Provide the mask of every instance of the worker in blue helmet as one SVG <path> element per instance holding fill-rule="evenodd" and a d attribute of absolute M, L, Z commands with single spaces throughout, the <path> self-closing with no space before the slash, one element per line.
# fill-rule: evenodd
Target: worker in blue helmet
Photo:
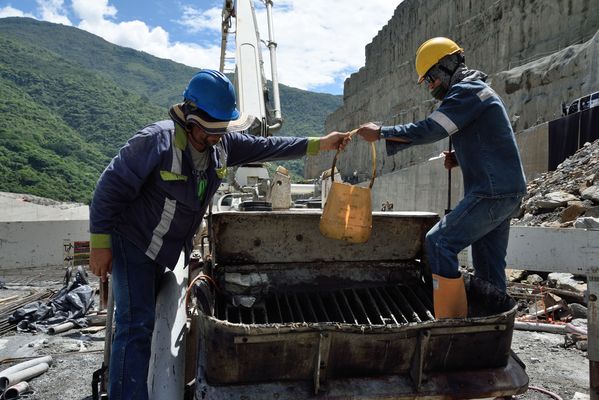
<path fill-rule="evenodd" d="M 258 137 L 245 133 L 255 122 L 255 118 L 238 111 L 234 87 L 227 77 L 218 71 L 202 70 L 192 77 L 183 95 L 184 101 L 171 107 L 169 111 L 170 119 L 146 126 L 133 136 L 112 160 L 99 178 L 90 208 L 90 224 L 91 242 L 90 269 L 103 280 L 111 274 L 116 311 L 114 319 L 116 326 L 112 347 L 109 371 L 109 396 L 110 400 L 129 399 L 148 399 L 147 380 L 151 341 L 155 318 L 155 301 L 162 277 L 166 269 L 173 269 L 182 253 L 187 264 L 192 250 L 192 240 L 213 197 L 230 166 L 279 159 L 292 159 L 342 147 L 348 135 L 337 133 L 318 138 L 280 137 Z"/>

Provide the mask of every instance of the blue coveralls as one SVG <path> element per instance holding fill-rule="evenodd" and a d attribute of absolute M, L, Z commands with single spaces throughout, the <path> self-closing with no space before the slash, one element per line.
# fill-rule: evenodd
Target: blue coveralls
<path fill-rule="evenodd" d="M 505 107 L 500 98 L 482 79 L 465 79 L 452 86 L 437 110 L 424 120 L 414 123 L 381 128 L 382 137 L 402 137 L 411 143 L 386 142 L 387 154 L 392 155 L 410 146 L 429 143 L 451 136 L 457 158 L 462 172 L 465 196 L 450 213 L 445 216 L 426 234 L 426 253 L 432 273 L 448 278 L 459 277 L 457 254 L 471 244 L 475 274 L 505 291 L 506 287 L 505 268 L 505 259 L 508 241 L 510 216 L 518 209 L 521 199 L 526 191 L 526 182 L 517 146 Z M 474 77 L 484 75 L 478 72 Z"/>
<path fill-rule="evenodd" d="M 155 299 L 165 268 L 174 268 L 183 250 L 186 265 L 191 253 L 193 236 L 197 231 L 207 208 L 227 172 L 227 167 L 261 161 L 298 158 L 304 155 L 318 153 L 318 138 L 269 137 L 265 138 L 239 133 L 226 133 L 217 145 L 208 149 L 210 161 L 203 177 L 208 179 L 205 194 L 199 198 L 198 192 L 199 176 L 193 172 L 193 163 L 185 132 L 181 127 L 168 120 L 147 126 L 130 139 L 108 166 L 99 179 L 90 209 L 91 244 L 93 248 L 112 248 L 113 259 L 111 276 L 116 309 L 115 315 L 116 329 L 112 346 L 109 373 L 109 396 L 110 400 L 131 399 L 148 399 L 147 378 L 155 316 Z"/>

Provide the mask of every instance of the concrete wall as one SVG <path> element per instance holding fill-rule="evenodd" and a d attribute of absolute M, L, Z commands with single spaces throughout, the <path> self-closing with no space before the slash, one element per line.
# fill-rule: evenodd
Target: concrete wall
<path fill-rule="evenodd" d="M 0 192 L 0 222 L 33 221 L 50 221 L 73 220 L 89 219 L 89 207 L 85 205 L 76 203 L 68 203 L 60 202 L 32 195 L 6 192 Z"/>
<path fill-rule="evenodd" d="M 465 50 L 467 65 L 485 71 L 490 75 L 494 88 L 504 99 L 513 116 L 518 115 L 518 131 L 560 116 L 561 102 L 574 99 L 597 87 L 598 57 L 596 41 L 592 39 L 599 27 L 599 13 L 591 6 L 592 0 L 478 0 L 428 1 L 406 0 L 398 6 L 392 18 L 366 48 L 366 65 L 345 81 L 343 106 L 328 118 L 327 128 L 348 129 L 370 120 L 392 124 L 420 119 L 427 115 L 434 107 L 427 90 L 416 85 L 414 58 L 418 46 L 426 39 L 436 36 L 448 36 L 457 41 Z"/>
<path fill-rule="evenodd" d="M 544 123 L 521 132 L 516 135 L 516 139 L 520 150 L 522 162 L 527 180 L 529 181 L 536 178 L 542 173 L 547 171 L 548 165 L 548 123 Z"/>
<path fill-rule="evenodd" d="M 345 81 L 343 105 L 327 118 L 325 130 L 349 130 L 369 121 L 390 125 L 420 120 L 435 109 L 437 103 L 431 99 L 427 89 L 417 86 L 414 58 L 418 46 L 426 39 L 436 36 L 450 36 L 465 49 L 467 66 L 489 73 L 489 82 L 504 101 L 518 140 L 526 173 L 529 180 L 547 169 L 547 122 L 561 116 L 561 104 L 599 89 L 599 13 L 593 8 L 590 0 L 478 0 L 430 1 L 405 0 L 397 7 L 393 16 L 366 48 L 366 65 Z M 412 148 L 387 158 L 382 141 L 377 144 L 377 169 L 379 176 L 373 192 L 374 208 L 378 209 L 383 201 L 393 202 L 395 210 L 437 211 L 446 209 L 446 172 L 438 162 L 427 162 L 447 147 L 447 139 L 436 143 Z M 345 180 L 366 181 L 370 175 L 370 147 L 356 137 L 336 164 Z M 332 154 L 307 158 L 305 176 L 315 178 L 332 164 Z M 452 180 L 457 185 L 461 185 L 461 176 Z M 456 186 L 451 193 L 460 193 L 461 188 Z"/>
<path fill-rule="evenodd" d="M 387 202 L 393 203 L 393 211 L 427 211 L 434 212 L 442 216 L 448 205 L 448 172 L 443 166 L 443 161 L 439 159 L 428 163 L 422 163 L 399 170 L 379 177 L 375 182 L 372 193 L 373 206 L 374 210 L 380 210 L 381 204 Z M 456 205 L 463 194 L 462 178 L 459 169 L 453 169 L 452 174 L 452 183 L 450 208 Z"/>
<path fill-rule="evenodd" d="M 10 222 L 0 222 L 0 277 L 11 275 L 17 275 L 27 269 L 42 267 L 48 267 L 51 272 L 52 268 L 61 272 L 64 264 L 64 241 L 89 241 L 89 220 L 71 220 L 69 221 L 32 221 Z"/>
<path fill-rule="evenodd" d="M 443 166 L 443 158 L 430 161 L 427 160 L 389 173 L 383 174 L 376 179 L 372 190 L 373 206 L 374 210 L 380 210 L 382 203 L 388 202 L 393 203 L 393 211 L 431 211 L 443 216 L 445 208 L 453 208 L 463 195 L 463 184 L 460 168 L 452 169 L 452 176 L 451 201 L 448 206 L 448 172 Z M 537 177 L 547 170 L 548 157 L 547 146 L 548 124 L 544 123 L 520 133 L 516 137 L 518 144 L 520 148 L 533 148 L 538 151 L 530 151 L 522 154 L 522 161 L 526 175 L 529 180 Z"/>

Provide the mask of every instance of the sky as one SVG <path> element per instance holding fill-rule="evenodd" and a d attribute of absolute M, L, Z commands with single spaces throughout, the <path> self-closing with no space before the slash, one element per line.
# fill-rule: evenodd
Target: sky
<path fill-rule="evenodd" d="M 17 16 L 30 18 L 77 27 L 99 36 L 112 43 L 140 50 L 161 58 L 170 59 L 192 67 L 218 69 L 220 57 L 221 19 L 222 0 L 0 0 L 0 18 Z M 344 80 L 365 64 L 365 47 L 391 18 L 395 9 L 402 0 L 273 0 L 274 40 L 277 44 L 277 58 L 279 82 L 292 87 L 324 93 L 342 94 Z M 262 41 L 268 39 L 266 12 L 263 0 L 253 0 Z M 270 67 L 267 47 L 263 46 L 263 55 L 266 76 L 270 79 Z"/>

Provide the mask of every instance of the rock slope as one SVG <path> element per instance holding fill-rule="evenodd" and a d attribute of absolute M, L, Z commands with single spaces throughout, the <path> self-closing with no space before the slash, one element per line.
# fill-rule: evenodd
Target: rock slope
<path fill-rule="evenodd" d="M 513 225 L 528 226 L 594 228 L 599 216 L 599 139 L 591 143 L 587 143 L 573 155 L 559 164 L 555 171 L 546 172 L 539 177 L 529 182 L 527 194 L 523 200 L 519 217 L 512 221 Z"/>

